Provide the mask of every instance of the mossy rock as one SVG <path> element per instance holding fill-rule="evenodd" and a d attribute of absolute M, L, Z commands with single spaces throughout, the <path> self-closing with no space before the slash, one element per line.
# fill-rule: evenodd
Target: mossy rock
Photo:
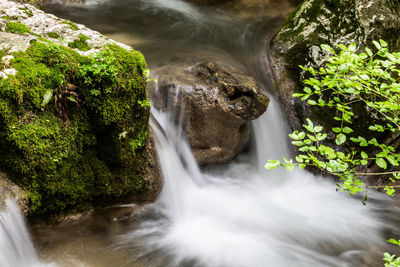
<path fill-rule="evenodd" d="M 116 42 L 82 25 L 57 18 L 31 6 L 6 0 L 0 0 L 0 9 L 4 11 L 0 21 L 0 150 L 0 171 L 7 173 L 10 180 L 28 193 L 28 215 L 32 218 L 54 216 L 86 210 L 94 205 L 108 204 L 122 199 L 153 201 L 160 190 L 159 172 L 150 140 L 149 117 L 151 107 L 142 104 L 148 102 L 145 72 L 146 63 L 142 54 L 125 45 Z"/>
<path fill-rule="evenodd" d="M 144 72 L 146 65 L 144 58 L 139 52 L 126 50 L 116 45 L 107 45 L 96 54 L 84 57 L 73 50 L 49 41 L 34 41 L 26 51 L 15 52 L 7 67 L 16 70 L 16 74 L 0 79 L 0 148 L 2 156 L 0 160 L 0 168 L 9 174 L 12 180 L 29 193 L 29 215 L 34 216 L 62 212 L 74 208 L 85 208 L 96 202 L 142 192 L 146 190 L 147 183 L 143 176 L 142 166 L 147 165 L 142 154 L 148 144 L 149 130 L 149 107 L 144 107 L 137 102 L 147 100 L 146 83 Z"/>

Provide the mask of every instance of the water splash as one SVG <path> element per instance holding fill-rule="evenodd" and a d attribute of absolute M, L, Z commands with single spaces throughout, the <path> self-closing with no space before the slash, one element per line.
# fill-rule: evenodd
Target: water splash
<path fill-rule="evenodd" d="M 7 267 L 15 266 L 22 267 L 35 267 L 52 266 L 50 265 L 41 263 L 37 257 L 23 217 L 19 208 L 15 201 L 8 197 L 6 201 L 6 208 L 0 211 L 0 267 Z"/>
<path fill-rule="evenodd" d="M 194 163 L 194 159 L 184 138 L 168 113 L 152 110 L 153 116 L 158 122 L 157 126 L 153 123 L 156 141 L 156 146 L 165 182 L 165 186 L 161 196 L 153 207 L 157 216 L 147 220 L 138 228 L 119 238 L 118 243 L 124 247 L 131 247 L 133 252 L 132 257 L 141 257 L 147 259 L 147 266 L 310 266 L 349 266 L 348 254 L 352 253 L 352 258 L 364 258 L 383 244 L 381 232 L 384 224 L 374 212 L 375 204 L 370 203 L 368 207 L 361 206 L 360 201 L 341 193 L 337 193 L 332 183 L 303 171 L 290 173 L 282 172 L 267 172 L 261 168 L 268 155 L 290 154 L 286 145 L 284 120 L 280 117 L 279 105 L 271 104 L 267 113 L 254 123 L 257 146 L 259 153 L 249 162 L 237 162 L 229 165 L 225 171 L 201 173 L 194 167 L 189 167 Z M 265 129 L 265 125 L 279 129 Z"/>

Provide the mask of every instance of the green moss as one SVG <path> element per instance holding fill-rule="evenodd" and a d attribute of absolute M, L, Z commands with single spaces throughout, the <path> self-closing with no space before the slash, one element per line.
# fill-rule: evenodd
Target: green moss
<path fill-rule="evenodd" d="M 77 25 L 74 23 L 70 21 L 66 20 L 61 23 L 63 24 L 69 25 L 69 28 L 75 31 L 79 30 L 78 29 Z"/>
<path fill-rule="evenodd" d="M 72 42 L 68 43 L 68 46 L 72 48 L 75 48 L 82 51 L 86 51 L 90 50 L 90 47 L 86 41 L 89 39 L 88 37 L 82 34 L 80 34 L 77 39 Z"/>
<path fill-rule="evenodd" d="M 51 38 L 59 38 L 60 36 L 60 35 L 54 32 L 50 32 L 46 34 Z"/>
<path fill-rule="evenodd" d="M 8 173 L 15 182 L 30 193 L 30 216 L 38 216 L 66 211 L 72 208 L 85 209 L 93 203 L 111 198 L 121 197 L 129 193 L 143 191 L 146 186 L 141 169 L 144 163 L 143 151 L 148 141 L 148 131 L 149 107 L 142 107 L 137 101 L 147 101 L 146 85 L 143 73 L 146 66 L 143 56 L 138 51 L 128 51 L 115 45 L 110 45 L 102 49 L 98 55 L 86 57 L 80 55 L 73 50 L 53 43 L 36 41 L 24 52 L 16 52 L 10 65 L 17 70 L 17 74 L 6 79 L 0 79 L 0 153 L 8 157 L 0 157 L 0 168 Z M 92 93 L 94 87 L 99 94 Z"/>
<path fill-rule="evenodd" d="M 11 33 L 17 33 L 22 34 L 27 33 L 31 33 L 29 27 L 24 24 L 15 22 L 8 22 L 6 26 L 5 31 Z"/>
<path fill-rule="evenodd" d="M 33 15 L 32 11 L 27 8 L 18 8 L 21 10 L 29 17 L 32 17 Z"/>
<path fill-rule="evenodd" d="M 135 153 L 138 149 L 142 148 L 146 145 L 149 134 L 149 128 L 144 126 L 141 131 L 137 134 L 137 138 L 131 140 L 130 143 L 130 144 L 132 148 L 132 152 Z"/>
<path fill-rule="evenodd" d="M 6 51 L 5 50 L 1 50 L 0 48 L 0 70 L 4 69 L 4 64 L 2 60 L 3 57 L 7 55 Z"/>
<path fill-rule="evenodd" d="M 1 19 L 7 20 L 11 20 L 9 16 L 5 15 L 1 17 L 3 18 Z"/>

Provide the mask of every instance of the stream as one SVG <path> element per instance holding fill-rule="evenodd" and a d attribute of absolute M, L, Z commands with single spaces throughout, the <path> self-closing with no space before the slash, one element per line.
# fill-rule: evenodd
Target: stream
<path fill-rule="evenodd" d="M 0 266 L 128 266 L 157 267 L 172 266 L 249 267 L 372 266 L 382 266 L 382 253 L 390 249 L 385 240 L 396 235 L 398 209 L 392 200 L 382 194 L 371 192 L 366 206 L 362 205 L 361 199 L 335 190 L 335 183 L 329 179 L 298 170 L 289 173 L 284 170 L 267 171 L 263 167 L 266 161 L 291 155 L 286 118 L 273 96 L 265 114 L 252 123 L 252 144 L 231 163 L 201 168 L 197 165 L 173 112 L 163 112 L 152 108 L 152 125 L 156 148 L 164 180 L 163 190 L 155 203 L 144 205 L 128 204 L 108 207 L 58 225 L 33 227 L 31 242 L 16 204 L 10 200 L 7 209 L 0 212 Z M 285 17 L 295 8 L 287 1 L 256 1 L 244 0 L 224 5 L 200 6 L 179 0 L 87 0 L 82 2 L 51 1 L 43 7 L 45 11 L 90 27 L 117 41 L 127 44 L 144 53 L 150 68 L 167 64 L 172 60 L 191 56 L 212 58 L 223 60 L 251 74 L 265 91 L 271 92 L 271 83 L 266 57 L 268 41 L 279 28 Z"/>

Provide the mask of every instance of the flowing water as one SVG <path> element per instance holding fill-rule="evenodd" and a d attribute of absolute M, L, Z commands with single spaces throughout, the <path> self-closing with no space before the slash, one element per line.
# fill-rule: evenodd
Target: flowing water
<path fill-rule="evenodd" d="M 62 266 L 144 266 L 148 267 L 175 266 L 269 266 L 273 267 L 304 266 L 380 266 L 382 251 L 386 250 L 385 237 L 396 234 L 393 224 L 397 209 L 386 197 L 371 192 L 367 206 L 363 206 L 360 199 L 336 192 L 334 183 L 323 177 L 318 177 L 303 171 L 288 172 L 281 170 L 267 171 L 262 168 L 266 160 L 291 154 L 288 146 L 286 122 L 274 98 L 266 113 L 253 123 L 253 145 L 232 163 L 200 169 L 196 163 L 179 125 L 171 112 L 162 112 L 152 108 L 152 127 L 154 131 L 156 147 L 164 179 L 164 188 L 156 203 L 142 206 L 132 205 L 109 207 L 64 224 L 33 229 L 35 244 L 41 257 Z M 212 6 L 198 6 L 179 0 L 87 0 L 83 2 L 50 2 L 43 8 L 47 11 L 84 24 L 144 52 L 151 68 L 185 57 L 204 57 L 223 60 L 252 74 L 261 86 L 268 91 L 271 83 L 265 60 L 266 43 L 293 7 L 287 1 L 235 1 L 231 4 Z M 12 261 L 30 259 L 33 267 L 37 261 L 26 231 L 21 228 L 27 241 L 10 239 L 12 251 L 0 255 L 12 262 L 0 266 L 24 266 Z M 10 203 L 8 209 L 0 214 L 2 221 L 15 223 L 19 218 L 7 218 L 7 212 L 15 205 Z M 14 231 L 5 224 L 6 231 L 0 232 L 1 239 Z M 19 249 L 27 249 L 28 253 L 22 253 Z"/>
<path fill-rule="evenodd" d="M 0 211 L 0 266 L 3 267 L 13 266 L 24 267 L 39 267 L 50 266 L 39 262 L 31 240 L 22 214 L 19 207 L 15 201 L 8 197 L 5 202 L 5 208 Z"/>

